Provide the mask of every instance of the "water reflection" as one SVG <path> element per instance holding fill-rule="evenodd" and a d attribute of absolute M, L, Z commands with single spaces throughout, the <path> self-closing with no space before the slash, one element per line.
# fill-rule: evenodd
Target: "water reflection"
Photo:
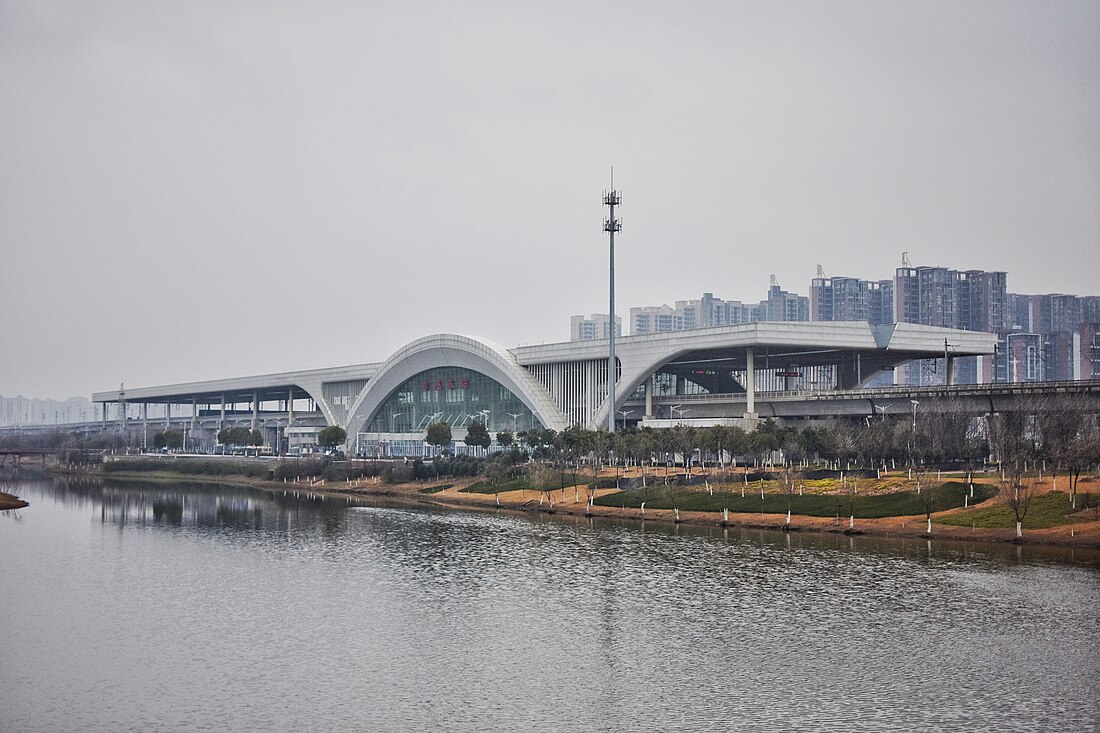
<path fill-rule="evenodd" d="M 379 502 L 348 506 L 347 500 L 191 484 L 40 482 L 18 487 L 34 508 L 19 525 L 0 526 L 0 553 L 42 582 L 15 584 L 0 600 L 0 614 L 21 620 L 22 634 L 0 640 L 0 686 L 14 690 L 11 722 L 21 730 L 168 729 L 520 730 L 807 729 L 1087 730 L 1096 728 L 1100 649 L 1093 614 L 1100 600 L 1096 557 L 1009 546 L 890 541 L 876 538 L 537 515 L 418 508 Z M 65 701 L 46 709 L 32 703 L 41 699 Z"/>

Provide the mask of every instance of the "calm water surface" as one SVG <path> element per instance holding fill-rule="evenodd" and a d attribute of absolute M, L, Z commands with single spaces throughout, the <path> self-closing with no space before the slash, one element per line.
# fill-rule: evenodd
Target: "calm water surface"
<path fill-rule="evenodd" d="M 998 546 L 884 542 L 870 539 L 615 523 L 563 518 L 371 505 L 190 485 L 73 483 L 10 478 L 0 488 L 32 502 L 17 513 L 0 513 L 0 559 L 5 573 L 0 608 L 6 631 L 0 635 L 0 729 L 7 731 L 364 730 L 373 731 L 896 730 L 1097 730 L 1100 725 L 1100 563 L 1095 555 Z"/>

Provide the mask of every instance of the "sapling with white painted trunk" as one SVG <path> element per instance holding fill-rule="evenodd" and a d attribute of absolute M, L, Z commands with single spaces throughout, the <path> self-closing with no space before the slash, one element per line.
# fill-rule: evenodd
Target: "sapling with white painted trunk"
<path fill-rule="evenodd" d="M 1026 476 L 1021 464 L 1013 464 L 1008 467 L 1005 479 L 1000 482 L 1000 492 L 1004 498 L 1006 503 L 1013 512 L 1016 525 L 1016 539 L 1022 538 L 1022 526 L 1028 512 L 1030 505 L 1038 490 L 1039 482 L 1037 478 Z"/>

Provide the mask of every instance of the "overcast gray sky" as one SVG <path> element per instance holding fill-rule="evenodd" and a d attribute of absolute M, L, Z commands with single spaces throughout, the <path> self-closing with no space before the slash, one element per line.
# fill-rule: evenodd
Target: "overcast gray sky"
<path fill-rule="evenodd" d="M 384 2 L 69 2 L 0 0 L 0 394 L 59 398 L 109 389 L 381 360 L 413 338 L 437 332 L 473 333 L 510 345 L 568 339 L 569 315 L 607 311 L 607 247 L 600 200 L 612 165 L 623 196 L 623 232 L 617 240 L 619 311 L 712 293 L 727 299 L 760 300 L 773 272 L 785 288 L 804 294 L 819 262 L 829 275 L 889 278 L 906 250 L 914 264 L 1008 270 L 1010 291 L 1100 294 L 1100 2 Z"/>

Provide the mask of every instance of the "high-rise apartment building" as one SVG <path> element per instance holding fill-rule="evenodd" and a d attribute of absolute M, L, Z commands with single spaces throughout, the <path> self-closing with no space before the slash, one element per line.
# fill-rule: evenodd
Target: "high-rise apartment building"
<path fill-rule="evenodd" d="M 957 328 L 968 330 L 995 333 L 1003 330 L 1006 322 L 1007 273 L 999 271 L 971 270 L 957 273 Z"/>
<path fill-rule="evenodd" d="M 955 328 L 958 321 L 958 272 L 947 268 L 937 267 L 904 267 L 896 269 L 895 282 L 895 311 L 898 321 L 940 327 Z"/>
<path fill-rule="evenodd" d="M 1089 379 L 1098 367 L 1092 360 L 1099 354 L 1092 348 L 1093 339 L 1100 322 L 1100 296 L 1080 296 L 1061 294 L 1044 294 L 1038 295 L 1006 294 L 1007 311 L 999 352 L 1006 354 L 998 363 L 998 378 L 1010 381 L 1025 381 L 1036 374 L 1038 379 L 1055 380 Z M 1020 343 L 1026 338 L 1031 350 L 1025 356 L 1012 342 Z M 1039 360 L 1033 366 L 1024 356 Z M 1019 368 L 1021 363 L 1025 363 L 1026 369 Z"/>
<path fill-rule="evenodd" d="M 571 317 L 570 340 L 575 341 L 601 340 L 610 338 L 610 319 L 609 314 L 592 314 L 589 318 L 579 315 Z M 622 336 L 622 318 L 616 315 L 615 322 L 615 336 Z"/>
<path fill-rule="evenodd" d="M 753 311 L 752 321 L 810 321 L 810 305 L 808 296 L 802 296 L 783 290 L 774 280 L 769 289 L 767 299 L 762 301 Z"/>
<path fill-rule="evenodd" d="M 1077 337 L 1075 342 L 1076 350 L 1074 379 L 1100 379 L 1100 322 L 1095 321 L 1081 324 L 1078 330 Z"/>
<path fill-rule="evenodd" d="M 904 266 L 896 270 L 894 284 L 895 317 L 897 321 L 948 328 L 989 332 L 1003 331 L 1008 305 L 1006 273 L 977 270 L 960 271 L 941 267 L 918 267 Z M 912 363 L 902 371 L 903 382 L 911 384 L 943 384 L 947 379 L 944 359 Z M 990 382 L 995 376 L 993 360 L 972 357 L 956 361 L 954 378 L 957 383 Z M 950 351 L 950 344 L 945 344 L 945 350 Z"/>
<path fill-rule="evenodd" d="M 635 335 L 673 331 L 684 330 L 684 316 L 668 305 L 640 307 L 630 308 L 631 333 Z"/>
<path fill-rule="evenodd" d="M 893 280 L 871 281 L 847 277 L 818 278 L 812 279 L 809 298 L 810 306 L 810 321 L 865 321 L 877 325 L 894 322 Z"/>

